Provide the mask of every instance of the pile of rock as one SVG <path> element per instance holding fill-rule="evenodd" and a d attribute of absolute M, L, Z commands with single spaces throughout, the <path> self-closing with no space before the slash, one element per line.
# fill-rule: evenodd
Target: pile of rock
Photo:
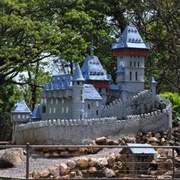
<path fill-rule="evenodd" d="M 75 178 L 80 179 L 78 178 L 97 177 L 114 177 L 118 176 L 119 173 L 122 168 L 122 164 L 119 153 L 117 154 L 113 153 L 106 157 L 101 157 L 97 158 L 93 157 L 77 157 L 73 159 L 67 161 L 66 163 L 62 163 L 55 167 L 50 168 L 44 171 L 40 172 L 33 171 L 30 175 L 30 177 L 35 178 Z"/>

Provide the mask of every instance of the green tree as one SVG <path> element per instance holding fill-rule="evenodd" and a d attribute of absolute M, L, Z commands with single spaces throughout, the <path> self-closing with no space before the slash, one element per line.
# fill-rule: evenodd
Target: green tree
<path fill-rule="evenodd" d="M 5 84 L 5 85 L 1 87 L 0 96 L 0 141 L 6 141 L 11 140 L 11 128 L 12 126 L 10 122 L 10 113 L 16 101 L 15 100 L 14 92 L 15 86 L 16 85 L 10 84 Z"/>
<path fill-rule="evenodd" d="M 165 92 L 163 93 L 161 93 L 160 96 L 167 98 L 171 103 L 171 105 L 173 113 L 174 119 L 180 120 L 180 97 L 179 93 Z"/>

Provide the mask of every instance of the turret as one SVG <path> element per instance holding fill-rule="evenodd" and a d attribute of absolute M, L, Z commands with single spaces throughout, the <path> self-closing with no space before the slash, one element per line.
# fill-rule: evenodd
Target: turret
<path fill-rule="evenodd" d="M 31 116 L 31 112 L 30 110 L 23 99 L 20 99 L 17 104 L 16 104 L 14 108 L 11 112 L 11 121 L 13 124 L 12 140 L 13 142 L 14 140 L 17 126 L 20 124 L 27 123 L 29 120 L 30 114 Z"/>
<path fill-rule="evenodd" d="M 84 119 L 84 81 L 85 81 L 83 77 L 78 63 L 77 64 L 76 62 L 74 75 L 72 81 L 73 82 L 72 89 L 73 92 L 72 93 L 73 104 L 72 107 L 72 115 L 73 117 L 71 118 L 78 119 Z"/>
<path fill-rule="evenodd" d="M 155 103 L 156 89 L 157 82 L 155 81 L 154 77 L 151 77 L 150 81 L 149 82 L 150 86 L 150 90 L 152 94 L 152 97 L 151 97 L 153 105 Z"/>
<path fill-rule="evenodd" d="M 133 95 L 137 94 L 139 92 L 144 90 L 144 67 L 145 69 L 144 62 L 144 57 L 147 55 L 150 48 L 148 43 L 144 43 L 137 29 L 134 25 L 130 25 L 125 28 L 118 42 L 112 45 L 112 49 L 114 54 L 117 58 L 117 80 L 118 80 L 117 84 L 118 84 L 120 88 L 124 85 L 125 85 L 128 91 L 128 94 L 132 96 Z"/>

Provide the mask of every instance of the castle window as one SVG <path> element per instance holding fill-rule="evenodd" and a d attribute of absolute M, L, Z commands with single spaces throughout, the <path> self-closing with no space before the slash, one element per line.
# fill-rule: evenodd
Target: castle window
<path fill-rule="evenodd" d="M 51 114 L 51 108 L 49 108 L 49 114 Z"/>
<path fill-rule="evenodd" d="M 96 110 L 96 115 L 98 115 L 98 110 Z"/>
<path fill-rule="evenodd" d="M 135 77 L 136 75 L 136 80 L 138 80 L 138 72 L 136 72 Z"/>
<path fill-rule="evenodd" d="M 22 119 L 25 119 L 25 115 L 22 115 Z"/>
<path fill-rule="evenodd" d="M 99 102 L 97 100 L 96 102 L 96 107 L 100 106 L 99 105 Z"/>
<path fill-rule="evenodd" d="M 64 107 L 62 107 L 62 113 L 64 113 Z"/>
<path fill-rule="evenodd" d="M 46 106 L 44 104 L 42 107 L 42 113 L 46 113 Z"/>
<path fill-rule="evenodd" d="M 99 93 L 103 92 L 102 91 L 101 87 L 100 89 L 99 87 Z"/>
<path fill-rule="evenodd" d="M 77 81 L 77 85 L 81 84 L 79 83 L 81 82 Z"/>
<path fill-rule="evenodd" d="M 51 100 L 51 104 L 53 104 L 53 97 Z"/>
<path fill-rule="evenodd" d="M 136 67 L 136 62 L 134 62 L 134 67 Z"/>
<path fill-rule="evenodd" d="M 66 107 L 66 113 L 68 113 L 68 107 Z"/>
<path fill-rule="evenodd" d="M 138 61 L 138 66 L 139 68 L 140 64 Z"/>
<path fill-rule="evenodd" d="M 62 99 L 62 103 L 64 103 L 64 99 Z"/>
<path fill-rule="evenodd" d="M 29 118 L 29 115 L 26 115 L 26 118 Z"/>
<path fill-rule="evenodd" d="M 130 62 L 130 67 L 132 67 L 132 62 Z"/>
<path fill-rule="evenodd" d="M 88 109 L 90 109 L 90 104 L 88 104 Z"/>
<path fill-rule="evenodd" d="M 132 80 L 132 72 L 130 70 L 130 80 Z"/>

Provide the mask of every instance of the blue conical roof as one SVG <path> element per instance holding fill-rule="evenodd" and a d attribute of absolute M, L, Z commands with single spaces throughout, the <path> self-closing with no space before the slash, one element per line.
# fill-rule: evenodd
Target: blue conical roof
<path fill-rule="evenodd" d="M 40 121 L 41 118 L 39 105 L 35 105 L 35 106 L 32 113 L 31 118 L 32 119 L 39 119 Z"/>
<path fill-rule="evenodd" d="M 12 113 L 31 113 L 31 112 L 27 105 L 23 99 L 20 99 L 17 104 L 16 104 L 14 108 L 11 112 Z"/>
<path fill-rule="evenodd" d="M 76 63 L 75 66 L 75 70 L 74 75 L 72 80 L 75 81 L 85 81 L 82 75 L 81 70 L 78 63 Z"/>
<path fill-rule="evenodd" d="M 127 48 L 133 48 L 146 49 L 150 49 L 149 43 L 147 43 L 143 42 L 143 40 L 140 35 L 136 27 L 137 26 L 132 25 L 128 25 L 130 26 L 127 26 L 121 35 L 119 40 L 118 43 L 114 43 L 112 46 L 112 49 Z"/>
<path fill-rule="evenodd" d="M 121 64 L 118 68 L 119 69 L 115 72 L 118 73 L 125 73 L 124 69 Z"/>
<path fill-rule="evenodd" d="M 157 83 L 154 78 L 155 77 L 151 77 L 150 82 L 148 83 L 153 84 L 157 84 Z"/>

